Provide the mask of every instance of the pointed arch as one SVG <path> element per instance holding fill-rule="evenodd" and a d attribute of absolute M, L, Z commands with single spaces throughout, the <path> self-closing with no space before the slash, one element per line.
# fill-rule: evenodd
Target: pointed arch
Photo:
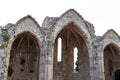
<path fill-rule="evenodd" d="M 99 62 L 100 68 L 99 67 L 100 72 L 100 76 L 101 74 L 102 76 L 101 75 L 102 79 L 108 78 L 105 76 L 107 75 L 102 73 L 106 72 L 105 68 L 105 64 L 109 64 L 111 62 L 114 66 L 113 61 L 109 60 L 106 62 L 104 61 L 109 58 L 105 58 L 105 54 L 103 53 L 107 52 L 105 53 L 111 53 L 109 54 L 110 55 L 106 54 L 106 55 L 110 56 L 108 55 L 112 56 L 112 58 L 116 58 L 115 57 L 114 51 L 116 51 L 117 56 L 119 53 L 118 49 L 119 51 L 119 47 L 117 46 L 120 46 L 120 39 L 118 34 L 112 29 L 111 29 L 107 31 L 103 36 L 101 41 L 100 42 L 101 47 L 100 45 L 101 49 L 101 54 L 99 54 L 101 58 L 100 63 Z M 109 79 L 114 77 L 112 76 L 113 77 L 108 77 L 110 78 L 106 80 L 111 80 Z M 110 71 L 109 75 L 110 74 L 112 74 L 110 73 L 114 74 Z M 112 46 L 115 46 L 113 47 L 111 47 L 111 46 L 112 43 Z M 101 45 L 102 42 L 103 45 Z"/>
<path fill-rule="evenodd" d="M 104 60 L 104 70 L 105 74 L 104 77 L 105 75 L 105 80 L 113 80 L 115 76 L 114 73 L 114 69 L 115 71 L 118 67 L 119 70 L 120 66 L 119 63 L 120 65 L 120 61 L 117 60 L 120 58 L 120 52 L 119 54 L 120 50 L 119 47 L 115 44 L 111 43 L 107 45 L 104 49 L 104 54 L 103 52 Z"/>
<path fill-rule="evenodd" d="M 116 70 L 115 73 L 115 80 L 120 80 L 120 70 Z"/>
<path fill-rule="evenodd" d="M 27 31 L 22 33 L 21 33 L 17 35 L 17 37 L 12 44 L 10 53 L 9 64 L 8 71 L 8 75 L 7 79 L 10 80 L 15 80 L 19 79 L 21 80 L 22 79 L 31 80 L 35 79 L 33 80 L 39 80 L 39 62 L 40 58 L 39 60 L 40 56 L 40 43 L 39 45 L 38 41 L 35 36 L 31 33 Z"/>
<path fill-rule="evenodd" d="M 58 44 L 57 47 L 57 61 L 60 62 L 61 62 L 62 58 L 62 40 L 59 36 L 57 43 Z"/>
<path fill-rule="evenodd" d="M 53 74 L 54 80 L 58 79 L 58 78 L 62 80 L 71 80 L 75 76 L 79 77 L 78 79 L 80 79 L 81 76 L 82 79 L 87 80 L 89 80 L 90 76 L 89 71 L 89 55 L 87 45 L 87 40 L 85 39 L 88 39 L 84 36 L 83 35 L 79 29 L 78 25 L 77 27 L 73 22 L 69 23 L 68 25 L 64 26 L 62 30 L 58 33 L 56 38 L 55 39 L 54 51 L 53 56 L 54 54 L 53 58 L 54 56 L 53 60 L 54 58 L 53 69 Z M 62 39 L 62 58 L 61 62 L 57 62 L 57 53 L 56 55 L 57 51 L 57 41 L 59 37 Z M 74 48 L 77 47 L 78 49 L 78 62 L 79 66 L 78 64 L 79 68 L 78 66 L 79 72 L 77 74 L 77 75 L 73 73 L 74 69 Z M 89 77 L 85 77 L 86 74 Z"/>
<path fill-rule="evenodd" d="M 117 31 L 116 33 L 113 29 L 111 29 L 107 31 L 103 36 L 104 39 L 115 39 L 119 40 L 120 39 L 118 33 L 117 35 Z"/>
<path fill-rule="evenodd" d="M 16 21 L 16 26 L 22 23 L 26 23 L 25 22 L 27 19 L 29 22 L 29 20 L 33 22 L 38 28 L 39 26 L 40 31 L 41 30 L 38 23 L 31 15 L 28 15 L 22 18 L 17 22 Z"/>
<path fill-rule="evenodd" d="M 91 40 L 90 39 L 92 35 L 91 35 L 88 27 L 91 27 L 86 25 L 89 23 L 85 21 L 84 20 L 74 9 L 71 9 L 69 10 L 62 15 L 59 19 L 54 26 L 55 26 L 54 33 L 54 41 L 57 36 L 55 35 L 57 35 L 61 32 L 60 31 L 64 29 L 64 26 L 68 25 L 68 24 L 73 22 L 74 24 L 78 26 L 79 31 L 83 34 L 83 36 L 87 38 L 87 40 Z M 93 28 L 92 28 L 93 30 L 95 29 Z"/>
<path fill-rule="evenodd" d="M 25 31 L 29 31 L 33 33 L 34 34 L 39 34 L 37 35 L 42 36 L 43 33 L 38 23 L 37 22 L 32 16 L 28 15 L 22 18 L 17 22 L 16 22 L 14 30 L 14 35 L 16 35 Z"/>

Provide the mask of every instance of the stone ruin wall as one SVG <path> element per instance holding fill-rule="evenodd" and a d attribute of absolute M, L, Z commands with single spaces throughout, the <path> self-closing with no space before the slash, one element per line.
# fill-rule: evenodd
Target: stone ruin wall
<path fill-rule="evenodd" d="M 29 15 L 19 20 L 16 24 L 12 24 L 10 23 L 5 26 L 1 26 L 0 33 L 0 76 L 0 80 L 7 80 L 7 72 L 9 64 L 10 52 L 12 44 L 17 37 L 17 35 L 26 31 L 28 31 L 33 34 L 34 34 L 37 39 L 41 49 L 40 54 L 39 71 L 39 80 L 64 80 L 62 79 L 69 80 L 110 80 L 114 80 L 114 74 L 115 70 L 120 69 L 120 65 L 118 65 L 118 63 L 117 59 L 113 60 L 112 54 L 115 58 L 116 56 L 116 54 L 118 59 L 119 59 L 120 42 L 120 38 L 118 34 L 113 30 L 112 29 L 107 31 L 103 36 L 97 36 L 95 35 L 94 26 L 90 23 L 82 18 L 75 10 L 71 9 L 72 10 L 69 10 L 59 17 L 46 17 L 41 27 L 38 24 L 35 20 L 35 19 L 30 16 Z M 79 30 L 77 33 L 78 35 L 79 33 L 81 38 L 82 37 L 84 41 L 86 46 L 88 58 L 85 59 L 88 63 L 82 66 L 84 71 L 84 67 L 88 66 L 88 68 L 86 68 L 87 72 L 81 71 L 81 73 L 74 75 L 76 74 L 71 74 L 72 77 L 68 78 L 61 76 L 61 74 L 57 73 L 57 69 L 55 72 L 54 70 L 58 68 L 59 68 L 59 66 L 55 67 L 54 64 L 55 55 L 53 55 L 55 47 L 54 46 L 56 39 L 59 36 L 66 36 L 63 34 L 68 34 L 66 33 L 61 33 L 62 30 L 64 30 L 65 26 L 68 26 L 68 29 L 66 30 L 70 30 L 68 25 L 73 22 L 74 26 L 77 26 Z M 109 74 L 106 72 L 109 72 L 107 66 L 110 66 L 107 64 L 107 60 L 111 59 L 113 63 L 113 71 L 111 71 L 111 78 L 109 79 Z M 9 34 L 10 38 L 9 40 L 4 40 L 4 36 L 7 34 Z M 58 76 L 57 78 L 53 77 L 55 76 L 54 72 L 59 75 L 55 75 Z M 70 59 L 68 58 L 70 57 L 65 55 L 67 58 L 65 59 Z M 67 76 L 68 75 L 67 70 L 65 76 Z M 80 64 L 83 64 L 87 62 L 84 62 Z M 112 53 L 108 55 L 107 54 L 107 53 Z M 78 37 L 78 41 L 80 40 Z M 84 55 L 80 57 L 82 58 Z M 65 62 L 63 65 L 65 66 Z M 74 33 L 70 35 L 72 35 L 75 33 L 73 32 Z M 65 69 L 64 66 L 63 69 Z M 104 61 L 105 59 L 105 63 Z"/>

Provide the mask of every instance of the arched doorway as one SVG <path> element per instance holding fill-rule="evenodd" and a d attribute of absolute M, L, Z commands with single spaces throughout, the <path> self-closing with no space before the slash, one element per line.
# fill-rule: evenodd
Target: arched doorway
<path fill-rule="evenodd" d="M 20 34 L 19 34 L 13 43 L 11 48 L 10 57 L 8 71 L 8 80 L 40 80 L 38 79 L 39 71 L 39 61 L 40 51 L 40 47 L 34 35 L 29 32 L 24 32 Z"/>
<path fill-rule="evenodd" d="M 114 70 L 118 69 L 119 67 L 120 69 L 120 60 L 119 62 L 120 57 L 119 52 L 119 48 L 113 44 L 110 44 L 106 46 L 104 50 L 104 68 L 105 76 L 105 80 L 115 80 L 113 79 L 117 80 L 115 79 L 115 75 L 113 75 L 117 73 L 114 73 Z"/>
<path fill-rule="evenodd" d="M 120 80 L 120 70 L 116 70 L 118 71 L 115 71 L 115 80 Z"/>
<path fill-rule="evenodd" d="M 86 38 L 83 38 L 82 34 L 79 29 L 74 23 L 69 23 L 71 24 L 66 25 L 60 32 L 57 37 L 55 41 L 54 50 L 54 57 L 53 74 L 54 80 L 88 80 L 90 79 L 89 72 L 89 63 L 88 50 L 86 46 L 85 40 L 84 39 Z M 79 57 L 75 57 L 78 59 L 77 66 L 76 65 L 77 69 L 75 72 L 74 63 L 75 63 L 74 60 L 74 48 L 77 48 L 78 49 L 77 53 L 78 52 L 77 56 Z M 59 58 L 59 54 L 58 49 L 61 48 L 60 50 L 61 54 L 61 59 L 56 59 Z M 58 46 L 59 42 L 58 44 L 59 39 L 61 39 L 61 47 Z"/>

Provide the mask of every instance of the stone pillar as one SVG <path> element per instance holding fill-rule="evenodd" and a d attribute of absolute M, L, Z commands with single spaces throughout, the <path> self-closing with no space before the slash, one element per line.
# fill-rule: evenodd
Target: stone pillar
<path fill-rule="evenodd" d="M 4 70 L 5 64 L 4 66 L 5 55 L 4 50 L 1 50 L 0 48 L 0 80 L 6 80 L 5 77 L 6 79 L 6 74 Z"/>
<path fill-rule="evenodd" d="M 53 63 L 52 50 L 52 42 L 50 38 L 51 37 L 48 37 L 44 36 L 42 44 L 42 49 L 41 47 L 42 52 L 41 50 L 40 61 L 40 65 L 39 76 L 39 80 L 53 80 Z"/>
<path fill-rule="evenodd" d="M 45 79 L 46 77 L 46 72 L 45 74 L 46 67 L 45 69 L 45 64 L 46 54 L 45 56 L 46 52 L 46 41 L 44 40 L 46 40 L 44 36 L 43 35 L 43 39 L 41 45 L 40 52 L 40 56 L 39 69 L 39 80 L 47 80 Z"/>
<path fill-rule="evenodd" d="M 4 55 L 3 53 L 4 57 L 2 55 L 3 61 L 3 79 L 1 80 L 7 80 L 8 75 L 7 77 L 8 74 L 8 70 L 9 62 L 10 52 L 10 48 L 6 47 L 8 48 L 4 48 Z"/>
<path fill-rule="evenodd" d="M 105 80 L 104 73 L 104 55 L 103 57 L 104 53 L 102 47 L 103 46 L 100 46 L 97 52 L 98 52 L 98 60 L 97 58 L 98 62 L 98 79 L 96 80 Z"/>
<path fill-rule="evenodd" d="M 53 56 L 52 49 L 53 49 L 51 37 L 49 37 L 51 36 L 47 37 L 46 48 L 47 48 L 46 53 L 46 60 L 45 64 L 46 70 L 45 71 L 46 75 L 46 79 L 44 80 L 53 80 Z"/>
<path fill-rule="evenodd" d="M 90 49 L 91 48 L 93 47 L 90 47 L 89 50 L 90 48 L 89 54 L 89 58 L 90 62 L 89 60 L 90 64 L 90 77 L 91 79 L 89 80 L 97 80 L 95 79 L 96 73 L 96 69 L 95 65 L 96 61 L 95 63 L 95 56 L 94 58 L 95 52 L 95 50 L 94 49 Z M 91 46 L 92 46 L 92 45 L 91 44 Z"/>
<path fill-rule="evenodd" d="M 99 70 L 100 76 L 100 80 L 105 80 L 104 67 L 104 58 L 103 54 L 104 54 L 102 50 L 101 52 L 101 56 L 98 58 L 100 58 L 99 61 Z"/>
<path fill-rule="evenodd" d="M 90 61 L 94 61 L 93 62 L 92 66 L 93 64 L 92 70 L 93 72 L 91 76 L 92 76 L 92 79 L 90 80 L 105 80 L 104 75 L 104 65 L 103 52 L 102 44 L 96 40 L 92 42 L 94 43 L 92 44 L 93 48 L 93 53 L 92 51 L 93 54 L 91 59 L 93 59 Z"/>

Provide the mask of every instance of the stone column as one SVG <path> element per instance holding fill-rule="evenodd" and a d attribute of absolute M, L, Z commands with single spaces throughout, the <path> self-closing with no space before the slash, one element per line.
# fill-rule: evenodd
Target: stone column
<path fill-rule="evenodd" d="M 10 48 L 6 47 L 8 48 L 4 48 L 4 55 L 3 53 L 4 57 L 2 55 L 3 61 L 3 73 L 4 71 L 3 76 L 3 80 L 7 80 L 8 75 L 7 77 L 8 74 L 8 70 L 9 62 L 10 52 Z"/>
<path fill-rule="evenodd" d="M 0 80 L 7 80 L 7 74 L 5 72 L 5 63 L 4 65 L 5 55 L 4 50 L 1 50 L 0 48 Z"/>
<path fill-rule="evenodd" d="M 99 61 L 99 68 L 100 76 L 100 80 L 105 80 L 104 67 L 104 58 L 103 53 L 104 55 L 103 51 L 101 51 L 101 55 Z"/>
<path fill-rule="evenodd" d="M 45 42 L 46 38 L 46 37 L 43 36 L 43 42 L 42 40 L 40 51 L 41 49 L 40 53 L 40 57 L 39 68 L 39 80 L 47 80 L 44 78 L 48 77 L 46 75 L 46 71 L 45 73 L 46 70 L 46 66 L 45 68 L 46 62 L 45 64 L 46 58 L 46 50 L 47 52 L 46 44 L 46 40 Z"/>
<path fill-rule="evenodd" d="M 103 52 L 103 48 L 101 47 L 103 47 L 101 43 L 96 40 L 92 42 L 94 43 L 92 44 L 93 48 L 93 54 L 91 59 L 93 59 L 90 61 L 94 61 L 93 62 L 92 66 L 93 64 L 92 69 L 93 73 L 92 76 L 91 74 L 92 78 L 91 80 L 105 80 L 104 75 L 104 65 Z"/>
<path fill-rule="evenodd" d="M 41 47 L 42 52 L 41 50 L 40 61 L 40 65 L 39 76 L 39 80 L 53 80 L 53 63 L 52 50 L 52 40 L 50 38 L 52 37 L 48 37 L 44 36 L 42 44 L 42 49 Z"/>
<path fill-rule="evenodd" d="M 104 58 L 103 54 L 104 54 L 102 47 L 103 46 L 99 47 L 98 52 L 97 50 L 98 54 L 98 60 L 97 58 L 98 62 L 98 79 L 96 80 L 105 80 L 104 73 Z"/>
<path fill-rule="evenodd" d="M 51 37 L 49 37 L 51 36 L 47 37 L 46 48 L 47 48 L 46 51 L 46 55 L 45 68 L 46 68 L 45 71 L 46 75 L 46 79 L 44 80 L 53 80 L 53 52 L 52 51 L 53 47 Z"/>

